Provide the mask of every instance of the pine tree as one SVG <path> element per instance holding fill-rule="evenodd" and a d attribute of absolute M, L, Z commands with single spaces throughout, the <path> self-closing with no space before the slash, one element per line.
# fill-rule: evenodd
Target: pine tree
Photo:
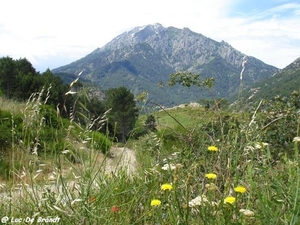
<path fill-rule="evenodd" d="M 131 130 L 132 130 L 135 124 L 137 118 L 138 112 L 134 98 L 134 96 L 129 90 L 124 87 L 117 88 L 113 88 L 109 89 L 106 93 L 106 105 L 107 109 L 112 109 L 108 115 L 109 122 L 114 128 L 115 126 L 116 137 L 120 139 L 124 143 L 127 139 Z"/>

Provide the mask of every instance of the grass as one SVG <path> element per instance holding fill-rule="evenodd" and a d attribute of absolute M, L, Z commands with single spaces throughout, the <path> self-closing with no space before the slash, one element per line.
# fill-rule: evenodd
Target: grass
<path fill-rule="evenodd" d="M 22 109 L 26 108 L 25 107 L 25 103 L 20 102 L 6 99 L 0 96 L 0 100 L 1 110 L 9 111 L 14 114 L 16 113 L 20 113 Z"/>
<path fill-rule="evenodd" d="M 132 174 L 121 168 L 113 173 L 105 171 L 105 165 L 108 155 L 104 155 L 92 145 L 85 145 L 91 139 L 81 134 L 90 132 L 82 127 L 80 135 L 75 130 L 77 125 L 73 122 L 61 128 L 67 131 L 63 143 L 63 150 L 59 151 L 45 141 L 39 139 L 38 145 L 29 141 L 33 137 L 41 137 L 46 123 L 36 114 L 38 110 L 27 110 L 28 124 L 23 123 L 26 140 L 12 142 L 6 159 L 0 162 L 8 161 L 10 166 L 8 179 L 0 183 L 0 217 L 8 216 L 10 223 L 13 218 L 21 218 L 24 225 L 27 217 L 31 218 L 33 224 L 38 224 L 41 219 L 47 220 L 59 218 L 59 224 L 210 224 L 251 224 L 255 225 L 266 224 L 299 224 L 300 208 L 299 186 L 300 182 L 299 153 L 299 140 L 289 143 L 277 154 L 271 142 L 266 144 L 261 129 L 262 125 L 257 111 L 253 122 L 245 113 L 230 113 L 187 107 L 168 111 L 170 115 L 165 112 L 154 112 L 159 124 L 156 132 L 149 133 L 136 140 L 130 140 L 130 147 L 134 149 L 138 162 L 137 170 Z M 51 148 L 44 154 L 36 154 L 35 148 L 41 145 Z M 39 102 L 32 102 L 32 109 L 41 107 Z M 283 150 L 288 147 L 292 149 L 292 156 Z M 293 122 L 299 131 L 299 119 Z M 75 161 L 70 157 L 73 153 L 77 156 Z M 29 106 L 20 104 L 21 110 Z M 56 135 L 60 135 L 58 129 Z M 126 143 L 123 147 L 129 147 Z M 30 128 L 35 127 L 33 132 Z"/>
<path fill-rule="evenodd" d="M 168 110 L 168 111 L 172 116 L 176 116 L 176 120 L 177 118 L 184 127 L 193 127 L 195 124 L 195 122 L 199 123 L 200 122 L 205 122 L 202 120 L 208 120 L 206 119 L 211 118 L 207 115 L 202 117 L 203 114 L 208 113 L 212 115 L 211 113 L 207 111 L 203 108 L 202 107 L 196 108 L 185 106 L 187 107 L 181 108 L 176 108 L 172 110 Z M 158 129 L 164 126 L 167 126 L 174 129 L 174 128 L 179 125 L 173 122 L 175 121 L 166 113 L 162 111 L 153 114 L 157 117 Z"/>

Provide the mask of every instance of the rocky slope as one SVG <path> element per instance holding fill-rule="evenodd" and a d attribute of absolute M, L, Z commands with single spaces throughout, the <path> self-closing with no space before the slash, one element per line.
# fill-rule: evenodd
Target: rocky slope
<path fill-rule="evenodd" d="M 252 102 L 256 102 L 263 98 L 264 99 L 272 99 L 276 96 L 288 96 L 294 91 L 300 92 L 300 57 L 286 67 L 274 74 L 270 77 L 254 84 L 251 88 L 246 89 L 243 96 L 244 99 L 248 99 L 250 98 Z"/>
<path fill-rule="evenodd" d="M 91 81 L 95 84 L 105 89 L 122 85 L 127 87 L 136 94 L 146 90 L 149 93 L 150 99 L 158 103 L 166 105 L 173 105 L 193 101 L 197 101 L 201 98 L 209 98 L 208 91 L 192 88 L 188 89 L 179 87 L 169 88 L 170 87 L 159 88 L 157 84 L 160 82 L 166 83 L 171 73 L 178 71 L 191 71 L 195 73 L 199 73 L 203 78 L 214 77 L 216 81 L 213 91 L 216 97 L 228 98 L 236 93 L 240 84 L 240 74 L 242 70 L 243 59 L 247 60 L 243 74 L 243 85 L 246 87 L 251 85 L 274 74 L 278 69 L 272 66 L 268 65 L 253 57 L 245 55 L 232 47 L 224 41 L 220 42 L 215 41 L 201 34 L 196 33 L 187 28 L 180 29 L 172 27 L 165 28 L 159 24 L 154 24 L 141 27 L 137 27 L 118 36 L 101 48 L 98 48 L 88 55 L 70 64 L 53 70 L 53 72 L 57 74 L 61 73 L 63 79 L 67 79 L 68 74 L 72 75 L 77 74 L 83 69 L 82 78 Z"/>

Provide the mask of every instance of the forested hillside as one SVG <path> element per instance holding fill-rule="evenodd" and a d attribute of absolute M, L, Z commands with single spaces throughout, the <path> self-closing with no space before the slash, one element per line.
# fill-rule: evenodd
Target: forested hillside
<path fill-rule="evenodd" d="M 257 83 L 250 87 L 245 89 L 240 97 L 245 101 L 247 101 L 250 103 L 256 103 L 263 99 L 273 100 L 275 97 L 288 98 L 293 91 L 300 92 L 300 57 L 293 62 L 286 67 L 276 73 L 272 76 Z"/>
<path fill-rule="evenodd" d="M 41 74 L 37 72 L 30 62 L 26 58 L 16 60 L 9 57 L 4 57 L 0 59 L 0 97 L 3 102 L 19 102 L 25 104 L 23 109 L 16 111 L 8 107 L 0 106 L 0 126 L 2 133 L 0 137 L 0 151 L 8 149 L 11 143 L 25 139 L 29 142 L 38 143 L 42 152 L 47 152 L 49 147 L 43 146 L 39 144 L 40 139 L 54 145 L 57 151 L 62 151 L 64 147 L 61 143 L 63 136 L 66 135 L 65 130 L 70 122 L 76 123 L 80 127 L 87 127 L 91 131 L 96 131 L 92 134 L 99 137 L 99 132 L 109 135 L 112 140 L 126 141 L 135 124 L 138 110 L 133 95 L 130 91 L 123 87 L 116 88 L 107 90 L 107 97 L 103 98 L 101 93 L 101 99 L 93 88 L 90 95 L 87 89 L 78 81 L 78 77 L 69 84 L 64 83 L 61 78 L 55 75 L 49 70 Z M 34 128 L 37 124 L 32 125 L 32 132 L 28 133 L 23 130 L 28 117 L 25 112 L 28 110 L 36 114 L 31 116 L 38 119 L 40 124 L 44 126 L 42 134 L 33 133 L 39 131 Z M 103 125 L 103 117 L 109 111 L 109 120 L 105 120 Z M 11 134 L 11 129 L 12 123 L 14 123 L 14 135 Z M 122 115 L 122 120 L 119 119 L 120 112 Z"/>
<path fill-rule="evenodd" d="M 27 59 L 23 58 L 15 60 L 9 57 L 4 57 L 0 59 L 0 94 L 6 98 L 11 99 L 22 101 L 26 101 L 33 93 L 40 92 L 43 88 L 46 94 L 48 89 L 51 90 L 51 96 L 47 100 L 48 104 L 52 104 L 56 106 L 58 104 L 62 105 L 64 100 L 64 95 L 68 90 L 68 85 L 64 84 L 62 80 L 57 76 L 56 76 L 49 70 L 48 70 L 41 74 L 35 70 L 35 69 L 32 65 Z M 45 100 L 46 95 L 42 96 Z"/>

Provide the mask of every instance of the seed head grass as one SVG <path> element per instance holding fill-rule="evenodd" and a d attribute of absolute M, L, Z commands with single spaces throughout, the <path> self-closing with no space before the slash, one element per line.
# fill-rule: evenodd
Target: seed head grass
<path fill-rule="evenodd" d="M 0 183 L 0 208 L 1 216 L 24 218 L 29 215 L 36 220 L 40 217 L 59 217 L 61 224 L 211 224 L 299 224 L 300 199 L 299 195 L 300 183 L 299 152 L 299 133 L 290 138 L 289 142 L 278 151 L 278 146 L 274 145 L 271 140 L 266 138 L 263 128 L 269 122 L 263 123 L 261 119 L 266 118 L 264 112 L 256 110 L 254 118 L 250 112 L 222 112 L 210 110 L 207 114 L 205 108 L 191 109 L 193 115 L 203 116 L 193 123 L 182 122 L 180 126 L 171 119 L 166 119 L 164 111 L 156 112 L 155 116 L 161 115 L 160 125 L 157 130 L 131 140 L 120 147 L 115 144 L 106 152 L 99 151 L 96 144 L 91 144 L 95 139 L 90 126 L 93 122 L 83 108 L 73 107 L 85 115 L 85 121 L 91 121 L 84 126 L 77 123 L 75 110 L 69 120 L 65 122 L 57 113 L 55 119 L 56 125 L 48 123 L 42 109 L 45 105 L 38 95 L 33 95 L 31 99 L 19 109 L 23 114 L 21 130 L 17 130 L 16 126 L 10 127 L 12 140 L 10 147 L 1 159 L 1 171 L 8 171 Z M 187 107 L 168 111 L 175 117 L 178 112 L 180 118 L 191 116 Z M 103 123 L 105 127 L 105 115 L 99 115 Z M 285 150 L 287 145 L 293 150 L 292 154 Z M 12 116 L 12 125 L 17 123 Z M 81 93 L 73 93 L 73 97 Z"/>

